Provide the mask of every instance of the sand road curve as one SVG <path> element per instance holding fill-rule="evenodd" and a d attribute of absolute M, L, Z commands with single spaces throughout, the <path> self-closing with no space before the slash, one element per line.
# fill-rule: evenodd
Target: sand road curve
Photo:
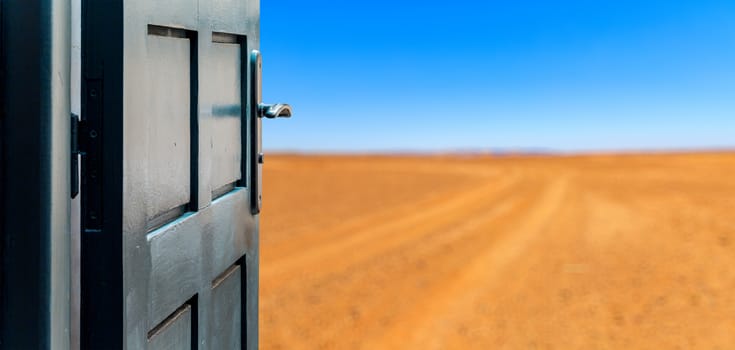
<path fill-rule="evenodd" d="M 694 154 L 616 155 L 552 157 L 366 156 L 271 156 L 266 161 L 261 237 L 260 342 L 263 349 L 500 349 L 735 349 L 735 153 Z"/>

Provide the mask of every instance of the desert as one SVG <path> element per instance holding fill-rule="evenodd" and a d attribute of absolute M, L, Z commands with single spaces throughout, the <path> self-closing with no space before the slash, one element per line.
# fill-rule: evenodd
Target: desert
<path fill-rule="evenodd" d="M 556 155 L 268 155 L 264 168 L 264 207 L 261 217 L 260 345 L 265 349 L 726 349 L 735 348 L 735 189 L 735 153 L 728 152 Z"/>

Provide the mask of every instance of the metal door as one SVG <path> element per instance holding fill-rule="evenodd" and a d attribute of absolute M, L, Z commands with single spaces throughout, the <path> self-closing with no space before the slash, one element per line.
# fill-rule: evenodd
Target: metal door
<path fill-rule="evenodd" d="M 259 115 L 290 114 L 289 110 L 277 112 L 259 104 L 259 65 L 258 45 L 259 41 L 259 0 L 82 0 L 82 152 L 82 258 L 81 344 L 84 349 L 120 348 L 139 349 L 257 349 L 258 237 L 260 137 Z"/>

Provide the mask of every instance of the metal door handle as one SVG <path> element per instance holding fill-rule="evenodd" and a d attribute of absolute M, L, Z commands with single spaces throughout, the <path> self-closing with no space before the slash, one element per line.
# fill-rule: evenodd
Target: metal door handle
<path fill-rule="evenodd" d="M 263 165 L 261 119 L 266 118 L 270 119 L 282 117 L 283 118 L 290 118 L 292 115 L 292 109 L 290 105 L 281 103 L 275 104 L 266 104 L 262 103 L 262 79 L 261 75 L 262 67 L 262 60 L 260 52 L 257 49 L 250 52 L 250 75 L 251 79 L 250 96 L 250 115 L 255 116 L 250 119 L 251 146 L 250 167 L 251 171 L 250 176 L 251 212 L 256 215 L 260 212 L 262 205 L 262 167 Z"/>
<path fill-rule="evenodd" d="M 250 59 L 252 84 L 251 97 L 253 106 L 257 106 L 256 114 L 258 118 L 266 118 L 271 119 L 280 117 L 289 118 L 292 116 L 292 109 L 290 105 L 282 103 L 270 104 L 266 104 L 262 103 L 262 60 L 260 52 L 257 50 L 252 50 Z"/>
<path fill-rule="evenodd" d="M 263 117 L 271 119 L 279 117 L 284 118 L 290 118 L 292 115 L 292 110 L 290 105 L 281 103 L 275 104 L 264 104 L 260 103 L 259 106 L 259 117 Z"/>

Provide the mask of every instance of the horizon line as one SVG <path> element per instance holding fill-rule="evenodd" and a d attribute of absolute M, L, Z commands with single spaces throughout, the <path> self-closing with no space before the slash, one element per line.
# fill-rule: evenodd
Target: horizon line
<path fill-rule="evenodd" d="M 375 155 L 396 156 L 432 156 L 451 155 L 474 156 L 561 156 L 588 155 L 633 155 L 656 154 L 693 154 L 716 153 L 735 153 L 735 146 L 723 146 L 721 147 L 691 147 L 647 148 L 600 149 L 566 150 L 539 147 L 517 148 L 453 148 L 433 150 L 411 149 L 400 149 L 388 150 L 384 149 L 366 150 L 332 150 L 326 149 L 322 150 L 298 149 L 263 149 L 267 154 L 278 155 L 323 155 L 346 156 L 354 155 L 361 156 Z"/>

